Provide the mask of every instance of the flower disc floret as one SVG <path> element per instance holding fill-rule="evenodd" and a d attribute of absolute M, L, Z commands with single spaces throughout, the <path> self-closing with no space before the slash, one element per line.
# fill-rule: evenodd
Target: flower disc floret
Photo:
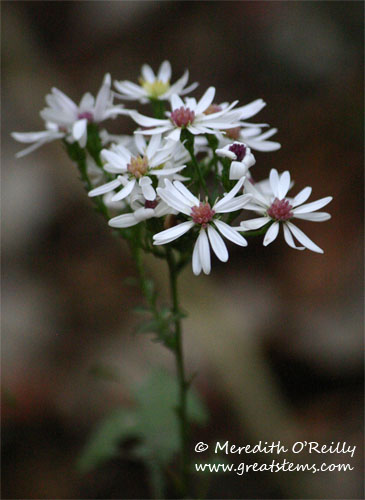
<path fill-rule="evenodd" d="M 286 221 L 292 218 L 294 215 L 292 211 L 293 207 L 289 202 L 289 200 L 285 199 L 280 200 L 276 197 L 267 212 L 267 214 L 273 219 L 279 221 Z"/>
<path fill-rule="evenodd" d="M 181 106 L 181 107 L 172 111 L 170 116 L 172 123 L 178 127 L 185 127 L 193 123 L 195 118 L 195 113 L 188 108 L 183 106 Z"/>
<path fill-rule="evenodd" d="M 200 225 L 204 228 L 206 228 L 207 224 L 211 221 L 215 214 L 215 212 L 211 207 L 209 203 L 210 202 L 200 202 L 199 206 L 193 206 L 191 211 L 191 215 L 192 219 L 195 223 L 196 224 Z"/>
<path fill-rule="evenodd" d="M 148 95 L 152 98 L 157 98 L 165 94 L 170 87 L 170 85 L 169 81 L 164 82 L 164 81 L 157 79 L 153 81 L 148 81 L 144 80 L 141 78 L 139 82 Z"/>
<path fill-rule="evenodd" d="M 94 119 L 93 113 L 86 111 L 78 114 L 78 120 L 85 119 L 89 122 L 92 122 Z"/>
<path fill-rule="evenodd" d="M 146 156 L 142 157 L 139 155 L 136 157 L 131 158 L 131 160 L 129 164 L 127 164 L 127 169 L 129 173 L 137 179 L 139 179 L 147 173 L 149 167 L 148 163 L 148 159 Z"/>
<path fill-rule="evenodd" d="M 246 154 L 247 149 L 244 144 L 234 143 L 229 147 L 229 151 L 233 152 L 236 156 L 236 160 L 240 162 L 243 160 Z"/>

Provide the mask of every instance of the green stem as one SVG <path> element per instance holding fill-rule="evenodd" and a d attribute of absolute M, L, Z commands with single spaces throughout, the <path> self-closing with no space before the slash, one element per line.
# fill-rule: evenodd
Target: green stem
<path fill-rule="evenodd" d="M 179 400 L 178 411 L 180 435 L 181 457 L 180 465 L 181 493 L 184 499 L 188 495 L 189 479 L 189 447 L 189 433 L 187 413 L 187 391 L 189 385 L 185 378 L 182 341 L 182 333 L 177 284 L 178 271 L 173 253 L 171 249 L 167 247 L 166 252 L 167 261 L 169 269 L 170 290 L 175 320 L 175 354 L 179 391 Z"/>
<path fill-rule="evenodd" d="M 186 129 L 182 131 L 182 136 L 181 140 L 187 139 L 184 143 L 184 146 L 190 154 L 191 161 L 198 176 L 200 186 L 204 191 L 209 200 L 209 194 L 205 179 L 202 172 L 199 164 L 195 156 L 194 151 L 194 136 Z"/>

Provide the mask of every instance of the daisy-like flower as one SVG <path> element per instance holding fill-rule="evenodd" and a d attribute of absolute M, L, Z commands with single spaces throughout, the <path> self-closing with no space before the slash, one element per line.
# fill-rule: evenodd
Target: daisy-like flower
<path fill-rule="evenodd" d="M 242 222 L 240 227 L 244 230 L 253 230 L 258 229 L 270 222 L 272 223 L 266 233 L 263 242 L 265 247 L 275 240 L 279 232 L 280 225 L 282 225 L 286 243 L 291 247 L 300 250 L 308 249 L 318 253 L 323 253 L 323 250 L 319 247 L 291 222 L 293 218 L 319 222 L 325 221 L 331 218 L 330 214 L 316 211 L 327 205 L 332 200 L 331 196 L 320 199 L 314 202 L 304 204 L 310 196 L 312 189 L 311 187 L 306 187 L 302 190 L 293 198 L 286 197 L 291 184 L 290 173 L 286 171 L 279 175 L 276 169 L 272 169 L 269 176 L 270 191 L 258 191 L 251 182 L 245 182 L 245 190 L 253 196 L 251 200 L 244 209 L 256 211 L 260 217 Z M 293 236 L 304 246 L 298 248 L 294 241 Z"/>
<path fill-rule="evenodd" d="M 137 150 L 139 154 L 135 155 L 122 145 L 120 144 L 112 146 L 111 150 L 105 149 L 101 150 L 101 156 L 106 163 L 103 170 L 113 174 L 119 174 L 117 178 L 97 188 L 92 190 L 88 193 L 90 197 L 101 195 L 117 189 L 123 185 L 122 189 L 113 196 L 112 201 L 122 200 L 131 194 L 134 189 L 141 188 L 143 195 L 147 201 L 152 201 L 156 199 L 156 193 L 151 176 L 168 176 L 176 173 L 185 168 L 185 165 L 173 166 L 165 167 L 164 163 L 171 159 L 170 149 L 166 149 L 162 147 L 161 134 L 151 137 L 148 146 L 143 136 L 139 135 L 135 135 L 135 142 Z"/>
<path fill-rule="evenodd" d="M 246 144 L 236 141 L 231 144 L 229 144 L 222 148 L 216 150 L 216 155 L 232 160 L 230 167 L 229 175 L 229 179 L 233 180 L 237 180 L 246 175 L 248 169 L 256 163 L 255 157 L 251 152 L 251 150 Z"/>
<path fill-rule="evenodd" d="M 153 236 L 154 245 L 163 245 L 174 241 L 194 227 L 199 227 L 199 234 L 194 247 L 192 259 L 193 274 L 198 275 L 203 271 L 206 275 L 210 273 L 211 268 L 210 245 L 218 259 L 225 263 L 228 259 L 228 252 L 225 244 L 219 233 L 229 240 L 241 246 L 247 246 L 247 242 L 243 236 L 238 233 L 238 229 L 233 228 L 219 218 L 218 214 L 232 212 L 242 209 L 249 201 L 251 196 L 246 194 L 235 197 L 243 185 L 244 177 L 237 182 L 233 189 L 211 207 L 207 201 L 202 202 L 195 196 L 179 181 L 171 182 L 165 179 L 165 188 L 157 188 L 158 195 L 171 207 L 188 217 L 188 220 Z"/>
<path fill-rule="evenodd" d="M 149 99 L 168 100 L 172 94 L 184 95 L 194 90 L 199 85 L 196 82 L 185 88 L 188 81 L 189 75 L 188 69 L 185 71 L 181 78 L 172 85 L 170 85 L 171 73 L 171 66 L 168 61 L 163 61 L 156 76 L 151 67 L 146 64 L 141 67 L 141 76 L 139 80 L 139 85 L 129 81 L 114 81 L 115 88 L 121 93 L 117 96 L 126 100 L 138 100 L 142 103 L 146 103 Z"/>
<path fill-rule="evenodd" d="M 77 141 L 82 148 L 85 147 L 87 140 L 87 124 L 90 122 L 98 123 L 110 118 L 114 118 L 119 114 L 128 114 L 129 112 L 123 109 L 123 105 L 113 105 L 113 95 L 111 91 L 111 77 L 107 73 L 104 78 L 103 83 L 97 95 L 96 99 L 89 93 L 85 93 L 78 105 L 58 89 L 52 87 L 52 93 L 47 95 L 45 99 L 48 106 L 41 111 L 40 114 L 46 125 L 46 130 L 41 132 L 29 133 L 20 133 L 16 132 L 12 133 L 12 137 L 19 142 L 30 143 L 34 143 L 30 147 L 18 153 L 16 156 L 20 157 L 31 152 L 46 143 L 59 138 L 64 138 L 71 143 Z"/>
<path fill-rule="evenodd" d="M 215 87 L 209 87 L 198 102 L 193 98 L 186 98 L 185 102 L 176 94 L 171 95 L 171 111 L 168 115 L 168 119 L 158 119 L 144 116 L 137 112 L 131 110 L 130 115 L 134 121 L 143 127 L 147 127 L 147 130 L 137 131 L 136 133 L 151 135 L 162 133 L 167 133 L 167 138 L 175 141 L 179 141 L 182 129 L 186 129 L 194 135 L 205 134 L 205 133 L 219 135 L 221 130 L 231 128 L 239 125 L 239 119 L 240 113 L 235 110 L 231 111 L 238 101 L 234 102 L 221 111 L 210 113 L 205 112 L 212 104 L 215 94 Z"/>

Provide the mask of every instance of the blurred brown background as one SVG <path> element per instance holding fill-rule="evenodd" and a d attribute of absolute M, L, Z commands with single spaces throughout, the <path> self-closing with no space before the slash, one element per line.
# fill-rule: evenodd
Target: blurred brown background
<path fill-rule="evenodd" d="M 280 239 L 265 249 L 260 239 L 252 240 L 246 250 L 231 246 L 229 264 L 214 263 L 212 275 L 196 278 L 188 267 L 181 280 L 182 306 L 191 313 L 185 324 L 185 346 L 189 373 L 199 372 L 194 382 L 212 417 L 205 430 L 196 429 L 191 442 L 228 440 L 239 445 L 260 440 L 345 442 L 358 446 L 353 460 L 343 455 L 325 457 L 326 463 L 351 463 L 356 469 L 347 473 L 289 474 L 252 473 L 241 477 L 230 474 L 213 477 L 208 498 L 273 498 L 364 499 L 362 483 L 363 407 L 362 265 L 363 153 L 363 2 L 108 2 L 2 2 L 2 92 L 3 216 L 2 275 L 3 498 L 149 498 L 151 494 L 143 465 L 120 458 L 87 477 L 78 475 L 73 465 L 93 426 L 115 407 L 130 404 L 130 382 L 142 380 L 154 366 L 164 366 L 173 372 L 173 360 L 160 346 L 132 333 L 138 319 L 130 309 L 143 300 L 136 289 L 126 285 L 123 278 L 135 274 L 127 249 L 113 237 L 104 221 L 93 211 L 74 169 L 56 142 L 18 161 L 13 154 L 23 147 L 10 139 L 9 132 L 43 130 L 38 113 L 44 105 L 44 96 L 55 85 L 77 101 L 85 91 L 96 92 L 106 71 L 114 78 L 136 81 L 142 64 L 147 61 L 156 71 L 163 60 L 170 59 L 175 80 L 189 67 L 191 80 L 201 82 L 194 94 L 199 97 L 210 84 L 217 88 L 217 101 L 240 99 L 241 105 L 262 97 L 269 105 L 252 121 L 267 122 L 280 130 L 274 138 L 283 144 L 280 152 L 256 154 L 255 175 L 267 176 L 271 167 L 290 170 L 298 188 L 313 185 L 313 200 L 332 194 L 331 221 L 321 224 L 303 222 L 300 226 L 325 252 L 324 256 L 292 250 Z M 91 377 L 90 368 L 99 363 L 116 368 L 122 381 L 118 384 Z M 160 264 L 148 259 L 148 272 L 155 277 L 163 294 L 166 273 Z M 113 132 L 130 133 L 133 125 L 122 117 L 111 124 Z"/>

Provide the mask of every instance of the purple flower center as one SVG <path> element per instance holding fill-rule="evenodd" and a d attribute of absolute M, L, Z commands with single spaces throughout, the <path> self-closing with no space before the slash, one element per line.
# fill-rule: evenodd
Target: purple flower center
<path fill-rule="evenodd" d="M 246 148 L 244 145 L 235 143 L 229 147 L 229 151 L 233 152 L 236 156 L 236 160 L 240 162 L 243 160 L 246 154 Z"/>
<path fill-rule="evenodd" d="M 192 219 L 195 224 L 200 224 L 204 229 L 207 225 L 212 219 L 215 214 L 215 211 L 211 208 L 209 202 L 204 202 L 206 203 L 201 202 L 199 206 L 196 206 L 192 207 L 191 214 Z"/>
<path fill-rule="evenodd" d="M 85 111 L 87 112 L 78 113 L 78 119 L 86 119 L 90 122 L 94 121 L 93 120 L 93 114 L 90 112 Z"/>
<path fill-rule="evenodd" d="M 152 209 L 156 208 L 156 207 L 158 203 L 158 201 L 156 200 L 146 200 L 144 206 L 144 208 L 148 209 Z"/>
<path fill-rule="evenodd" d="M 185 127 L 192 123 L 194 121 L 195 117 L 195 113 L 188 108 L 181 106 L 181 107 L 176 109 L 172 111 L 170 119 L 171 119 L 172 123 L 178 127 Z"/>
<path fill-rule="evenodd" d="M 285 221 L 293 217 L 292 206 L 287 199 L 280 200 L 276 197 L 274 201 L 268 210 L 267 213 L 271 218 L 280 221 Z"/>

